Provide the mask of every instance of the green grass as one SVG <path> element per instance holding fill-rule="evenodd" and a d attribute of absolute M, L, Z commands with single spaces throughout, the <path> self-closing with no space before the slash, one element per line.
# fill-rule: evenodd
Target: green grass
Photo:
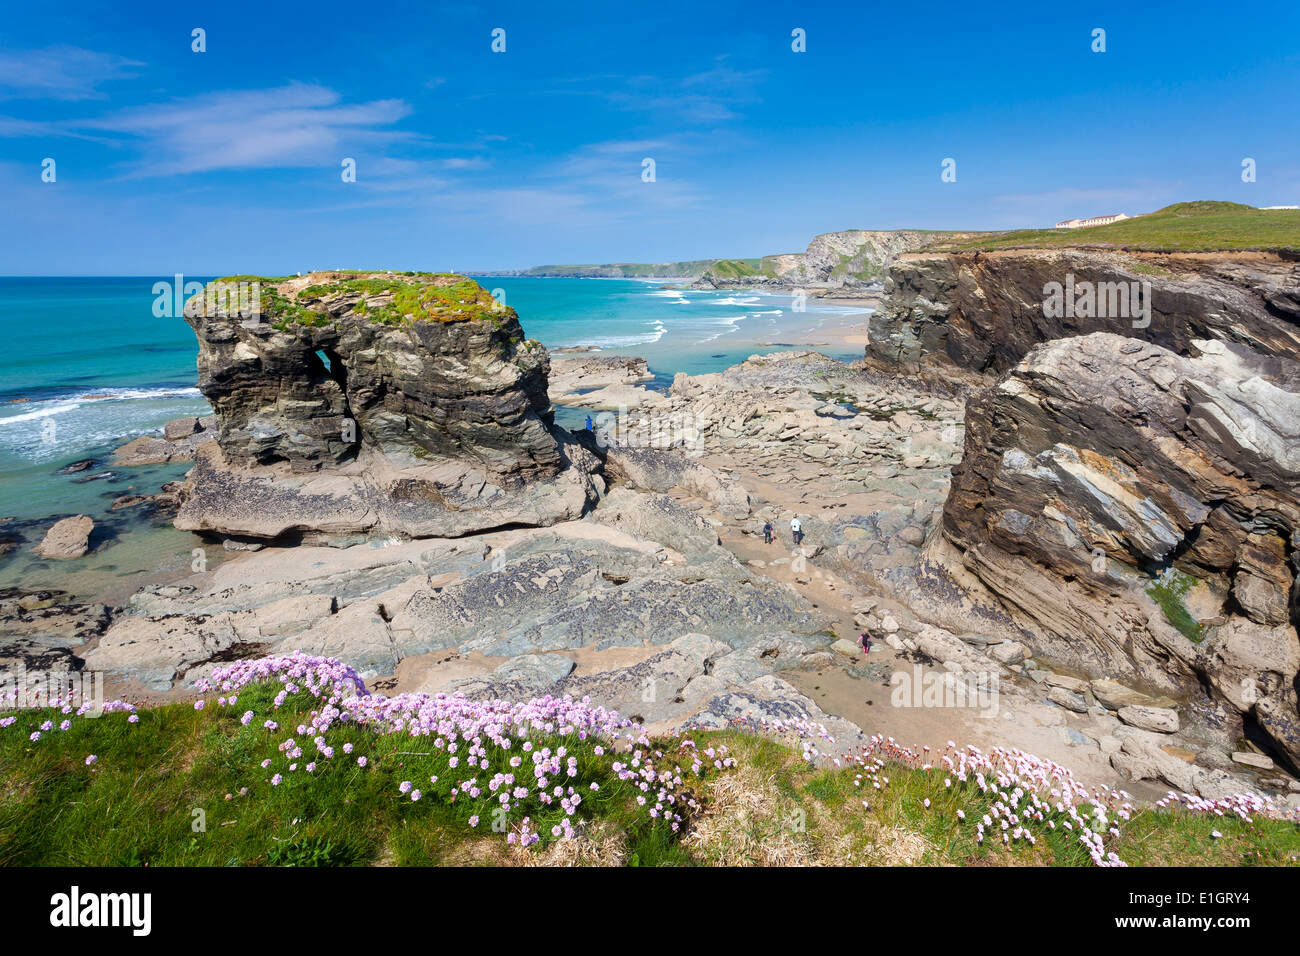
<path fill-rule="evenodd" d="M 281 728 L 273 733 L 261 726 L 279 684 L 244 688 L 234 709 L 173 704 L 140 711 L 139 723 L 131 726 L 123 712 L 73 721 L 69 731 L 50 731 L 34 744 L 27 736 L 40 721 L 64 719 L 53 711 L 26 711 L 16 725 L 0 730 L 0 865 L 322 865 L 475 863 L 494 859 L 506 851 L 505 834 L 492 832 L 492 794 L 450 802 L 428 781 L 431 774 L 447 775 L 446 761 L 427 738 L 375 734 L 363 728 L 338 724 L 328 732 L 337 755 L 329 761 L 318 756 L 314 775 L 303 769 L 315 751 L 311 735 L 294 732 L 320 702 L 300 692 L 273 714 Z M 634 801 L 635 791 L 609 768 L 615 756 L 594 754 L 593 743 L 538 735 L 532 738 L 536 747 L 566 745 L 579 760 L 579 781 L 597 781 L 600 791 L 584 793 L 577 819 L 616 825 L 627 848 L 649 865 L 688 863 L 665 823 L 653 821 Z M 305 751 L 298 770 L 290 773 L 278 745 L 291 735 Z M 558 803 L 532 819 L 549 843 L 550 829 L 564 814 Z M 400 793 L 399 783 L 409 780 L 425 792 L 419 803 Z M 510 769 L 502 762 L 481 772 L 482 781 Z M 247 727 L 240 724 L 239 715 L 248 708 L 260 715 Z M 278 787 L 268 781 L 277 770 L 284 776 Z M 357 748 L 351 756 L 342 753 L 345 742 Z M 482 818 L 476 829 L 467 823 L 474 814 Z M 368 767 L 357 766 L 357 755 L 368 757 Z M 99 758 L 92 767 L 84 763 L 88 753 Z"/>
<path fill-rule="evenodd" d="M 852 769 L 828 769 L 811 766 L 793 750 L 748 734 L 729 732 L 722 735 L 752 793 L 746 814 L 727 808 L 733 821 L 709 848 L 714 862 L 759 864 L 776 862 L 909 864 L 950 866 L 1029 865 L 1072 866 L 1091 865 L 1089 855 L 1073 831 L 1037 829 L 1038 843 L 1004 846 L 998 841 L 977 842 L 974 822 L 990 809 L 994 799 L 968 783 L 945 787 L 945 774 L 890 763 L 881 773 L 889 781 L 878 791 Z M 1198 814 L 1181 809 L 1139 808 L 1105 847 L 1130 865 L 1169 866 L 1300 865 L 1300 823 L 1257 818 L 1250 822 L 1233 815 Z M 967 815 L 964 823 L 957 818 L 959 808 Z M 726 786 L 725 776 L 715 786 Z"/>
<path fill-rule="evenodd" d="M 579 807 L 581 841 L 550 840 L 549 828 L 564 813 L 558 807 L 533 817 L 545 840 L 531 851 L 508 850 L 504 834 L 490 830 L 487 798 L 452 800 L 427 782 L 431 773 L 449 773 L 429 740 L 335 724 L 328 734 L 337 756 L 318 762 L 316 773 L 286 772 L 287 757 L 276 748 L 291 735 L 310 753 L 312 736 L 294 732 L 320 702 L 300 692 L 273 714 L 281 728 L 273 733 L 261 727 L 279 684 L 245 687 L 234 709 L 172 704 L 142 711 L 135 726 L 121 713 L 74 721 L 71 729 L 28 741 L 31 726 L 62 715 L 27 710 L 13 727 L 0 729 L 0 865 L 152 866 L 171 865 L 243 866 L 448 865 L 516 864 L 528 858 L 545 862 L 581 844 L 573 862 L 636 865 L 748 865 L 804 863 L 908 865 L 1090 865 L 1088 854 L 1072 832 L 1040 830 L 1036 846 L 977 842 L 973 824 L 995 799 L 967 783 L 946 787 L 943 773 L 889 763 L 878 791 L 855 770 L 812 767 L 794 748 L 739 730 L 691 733 L 700 749 L 725 743 L 738 765 L 733 770 L 708 771 L 694 791 L 704 807 L 676 834 L 635 805 L 636 790 L 611 770 L 614 753 L 595 754 L 593 741 L 533 736 L 535 747 L 565 745 L 579 761 L 578 780 L 601 785 Z M 1194 814 L 1181 810 L 1143 809 L 1106 846 L 1132 865 L 1295 865 L 1300 856 L 1300 825 L 1283 821 Z M 398 791 L 404 779 L 424 787 L 418 803 Z M 237 718 L 248 708 L 259 715 L 247 728 Z M 665 751 L 677 745 L 678 737 L 654 742 Z M 482 780 L 505 768 L 493 759 Z M 279 787 L 268 782 L 275 771 L 284 771 Z M 352 756 L 340 752 L 345 741 L 356 747 Z M 370 758 L 366 769 L 356 765 L 360 753 Z"/>
<path fill-rule="evenodd" d="M 1077 229 L 1044 229 L 989 233 L 937 243 L 933 248 L 942 251 L 984 250 L 1013 248 L 1109 247 L 1143 251 L 1183 252 L 1231 250 L 1263 250 L 1300 249 L 1300 210 L 1264 210 L 1238 203 L 1214 201 L 1197 201 L 1174 204 L 1151 213 L 1108 225 Z"/>
<path fill-rule="evenodd" d="M 1174 568 L 1170 568 L 1148 585 L 1145 591 L 1158 605 L 1169 622 L 1186 637 L 1194 643 L 1200 643 L 1204 637 L 1204 627 L 1194 619 L 1184 603 L 1185 596 L 1197 582 L 1195 578 Z"/>
<path fill-rule="evenodd" d="M 308 286 L 297 294 L 297 302 L 309 305 L 315 302 L 327 302 L 342 295 L 359 294 L 364 297 L 357 305 L 371 321 L 394 325 L 415 321 L 436 321 L 497 320 L 500 307 L 495 299 L 473 279 L 447 274 L 424 274 L 413 277 L 384 276 L 349 279 Z M 368 298 L 392 296 L 391 304 L 371 305 Z"/>

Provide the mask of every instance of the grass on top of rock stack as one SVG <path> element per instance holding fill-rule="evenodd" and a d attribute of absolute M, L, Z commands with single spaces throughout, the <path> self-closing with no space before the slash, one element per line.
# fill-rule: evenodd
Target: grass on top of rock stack
<path fill-rule="evenodd" d="M 841 766 L 814 765 L 817 725 L 797 722 L 647 738 L 640 726 L 586 702 L 548 698 L 516 703 L 423 695 L 371 696 L 355 673 L 333 660 L 296 655 L 229 664 L 215 672 L 200 701 L 142 709 L 113 704 L 98 718 L 73 705 L 8 712 L 0 720 L 0 865 L 170 865 L 545 864 L 684 865 L 797 863 L 1083 865 L 1098 863 L 1189 864 L 1295 863 L 1300 855 L 1300 825 L 1265 807 L 1230 800 L 1133 811 L 1118 794 L 1085 794 L 1061 768 L 1015 752 L 988 755 L 952 748 L 931 758 L 880 739 Z"/>
<path fill-rule="evenodd" d="M 354 312 L 376 322 L 392 325 L 418 321 L 452 322 L 490 319 L 496 321 L 503 306 L 473 279 L 449 273 L 418 273 L 358 277 L 307 286 L 297 294 L 297 302 L 308 307 L 317 300 L 328 305 L 333 300 L 352 294 L 361 295 L 353 307 Z M 375 304 L 372 299 L 391 299 L 391 302 Z"/>
<path fill-rule="evenodd" d="M 285 327 L 290 322 L 311 327 L 327 325 L 334 317 L 349 311 L 372 322 L 395 326 L 424 321 L 450 322 L 486 320 L 498 325 L 507 309 L 473 279 L 452 273 L 372 272 L 346 270 L 328 273 L 328 278 L 295 290 L 289 285 L 295 279 L 282 277 L 230 276 L 214 280 L 211 286 L 232 285 L 242 282 L 257 282 L 265 316 L 276 326 Z"/>

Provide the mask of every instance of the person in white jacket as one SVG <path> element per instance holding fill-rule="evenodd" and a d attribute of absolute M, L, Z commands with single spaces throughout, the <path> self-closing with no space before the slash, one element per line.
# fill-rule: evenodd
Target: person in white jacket
<path fill-rule="evenodd" d="M 794 543 L 797 546 L 801 544 L 803 534 L 801 521 L 797 515 L 791 519 L 790 526 Z"/>

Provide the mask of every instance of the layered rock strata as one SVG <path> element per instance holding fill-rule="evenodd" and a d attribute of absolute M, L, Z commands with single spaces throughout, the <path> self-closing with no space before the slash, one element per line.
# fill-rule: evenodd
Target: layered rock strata
<path fill-rule="evenodd" d="M 514 310 L 501 306 L 473 281 L 455 275 L 386 273 L 317 273 L 283 280 L 240 280 L 258 283 L 255 309 L 211 309 L 212 296 L 197 296 L 188 303 L 185 316 L 199 340 L 199 388 L 214 406 L 218 441 L 199 446 L 189 492 L 175 524 L 182 529 L 261 539 L 309 532 L 453 535 L 515 523 L 542 524 L 578 516 L 599 494 L 598 462 L 572 445 L 552 423 L 547 392 L 548 353 L 538 342 L 526 341 Z"/>
<path fill-rule="evenodd" d="M 870 318 L 866 359 L 876 367 L 892 369 L 934 365 L 998 375 L 1013 367 L 1035 344 L 1099 331 L 1131 336 L 1185 355 L 1195 354 L 1194 339 L 1210 339 L 1246 345 L 1267 355 L 1300 355 L 1300 265 L 1293 258 L 1271 253 L 1156 254 L 1071 250 L 1004 250 L 987 252 L 916 253 L 900 255 L 889 268 L 882 305 Z M 1059 286 L 1060 302 L 1051 298 Z"/>
<path fill-rule="evenodd" d="M 1300 584 L 1300 364 L 1225 341 L 1189 339 L 1190 357 L 1134 338 L 1098 333 L 1048 343 L 1032 350 L 994 387 L 972 399 L 967 408 L 965 447 L 943 515 L 943 537 L 959 552 L 961 565 L 1029 630 L 1038 653 L 1092 676 L 1117 676 L 1163 693 L 1187 697 L 1207 685 L 1217 706 L 1255 721 L 1294 765 L 1300 765 L 1300 723 L 1297 719 L 1296 679 L 1300 664 Z"/>

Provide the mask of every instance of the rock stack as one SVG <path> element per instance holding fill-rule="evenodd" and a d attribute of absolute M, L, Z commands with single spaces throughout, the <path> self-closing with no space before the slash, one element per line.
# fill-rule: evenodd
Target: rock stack
<path fill-rule="evenodd" d="M 254 308 L 212 308 L 221 296 L 201 295 L 189 301 L 185 316 L 199 340 L 199 386 L 217 413 L 217 441 L 200 447 L 178 528 L 258 539 L 313 532 L 335 535 L 357 532 L 447 537 L 507 524 L 544 524 L 581 514 L 598 493 L 597 461 L 553 426 L 547 394 L 548 353 L 538 342 L 525 340 L 517 315 L 468 278 L 444 274 L 331 272 L 286 279 L 239 279 L 255 288 Z"/>

